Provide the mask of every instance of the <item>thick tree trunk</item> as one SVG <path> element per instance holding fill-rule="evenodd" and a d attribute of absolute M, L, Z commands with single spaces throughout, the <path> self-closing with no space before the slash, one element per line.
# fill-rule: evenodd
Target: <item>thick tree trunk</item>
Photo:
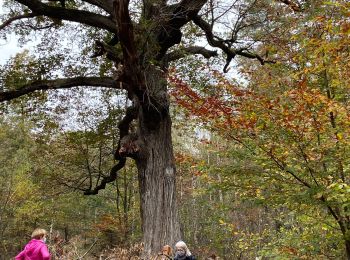
<path fill-rule="evenodd" d="M 162 59 L 168 49 L 181 41 L 181 27 L 190 21 L 189 16 L 199 11 L 206 1 L 183 2 L 184 6 L 173 5 L 168 11 L 168 16 L 163 23 L 158 24 L 151 30 L 147 29 L 144 34 L 139 34 L 146 41 L 137 42 L 133 24 L 129 12 L 129 0 L 113 1 L 118 31 L 118 36 L 123 53 L 123 69 L 122 78 L 125 82 L 125 87 L 128 92 L 128 97 L 134 101 L 134 108 L 138 108 L 138 128 L 136 134 L 140 149 L 135 146 L 138 155 L 132 156 L 137 163 L 141 201 L 141 217 L 145 248 L 144 252 L 146 260 L 152 255 L 160 251 L 162 246 L 168 244 L 173 246 L 176 241 L 180 239 L 180 228 L 177 216 L 175 182 L 175 168 L 171 134 L 171 121 L 169 111 L 169 99 L 167 93 L 166 74 L 160 69 L 166 67 L 167 62 Z M 165 1 L 144 1 L 144 12 L 142 16 L 145 21 L 150 21 L 159 16 L 160 6 L 165 7 Z M 144 27 L 138 26 L 138 31 Z M 142 50 L 137 48 L 142 46 Z"/>
<path fill-rule="evenodd" d="M 146 76 L 147 83 L 153 93 L 150 93 L 155 100 L 143 106 L 140 106 L 139 117 L 139 136 L 143 144 L 143 151 L 141 157 L 136 160 L 139 174 L 139 179 L 141 202 L 141 212 L 143 235 L 145 246 L 146 259 L 160 251 L 162 246 L 167 244 L 173 246 L 176 241 L 180 239 L 180 228 L 178 219 L 176 203 L 175 176 L 176 170 L 175 168 L 171 134 L 171 119 L 169 113 L 169 102 L 166 94 L 166 82 L 163 75 L 159 72 L 153 71 Z"/>

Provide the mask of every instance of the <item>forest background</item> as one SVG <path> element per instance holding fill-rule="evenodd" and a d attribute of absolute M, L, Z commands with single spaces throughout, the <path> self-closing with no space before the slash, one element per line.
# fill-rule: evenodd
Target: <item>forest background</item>
<path fill-rule="evenodd" d="M 201 259 L 213 254 L 228 259 L 350 259 L 350 167 L 349 163 L 350 99 L 350 5 L 348 1 L 235 1 L 232 6 L 244 19 L 240 34 L 241 44 L 248 44 L 250 49 L 263 54 L 254 58 L 239 55 L 231 62 L 223 63 L 221 55 L 207 59 L 200 56 L 184 56 L 171 64 L 167 76 L 171 103 L 172 135 L 176 166 L 176 186 L 177 206 L 183 237 L 193 253 Z M 36 45 L 9 58 L 1 67 L 0 186 L 0 259 L 9 259 L 21 250 L 33 229 L 39 225 L 49 231 L 48 245 L 55 259 L 92 259 L 140 255 L 142 250 L 142 234 L 137 166 L 129 159 L 116 179 L 94 196 L 83 195 L 84 186 L 103 177 L 113 165 L 113 154 L 118 144 L 118 128 L 115 122 L 121 119 L 130 102 L 115 89 L 86 89 L 39 91 L 9 101 L 7 94 L 20 90 L 22 85 L 47 77 L 57 78 L 63 75 L 88 74 L 95 70 L 100 76 L 109 75 L 113 69 L 112 62 L 91 59 L 92 46 L 84 43 L 85 37 L 98 38 L 99 32 L 74 31 L 74 38 L 70 34 L 59 43 L 51 36 L 52 30 L 62 27 L 62 21 L 46 20 L 40 16 L 32 23 L 15 24 L 16 20 L 11 20 L 21 9 L 16 1 L 3 1 L 7 12 L 2 16 L 1 35 L 4 40 L 12 29 L 18 35 L 21 46 L 33 41 Z M 190 43 L 196 43 L 199 32 L 190 22 L 182 31 Z M 211 7 L 220 13 L 222 2 L 210 1 Z M 66 1 L 69 8 L 76 7 L 78 1 Z M 204 10 L 202 15 L 210 16 L 211 12 Z M 60 6 L 60 2 L 53 1 L 49 4 Z M 72 41 L 79 49 L 70 48 Z M 27 28 L 34 29 L 35 33 L 28 33 Z M 175 45 L 174 50 L 184 50 Z M 223 67 L 229 73 L 222 73 Z"/>

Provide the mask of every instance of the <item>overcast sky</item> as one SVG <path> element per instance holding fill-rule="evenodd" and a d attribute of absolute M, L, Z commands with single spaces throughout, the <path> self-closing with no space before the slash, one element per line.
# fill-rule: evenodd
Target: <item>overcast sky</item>
<path fill-rule="evenodd" d="M 18 47 L 17 42 L 16 36 L 13 33 L 12 35 L 8 35 L 8 39 L 9 40 L 5 41 L 2 39 L 0 39 L 0 65 L 4 64 L 10 57 L 21 50 L 22 49 Z M 4 14 L 5 11 L 4 11 L 2 7 L 3 3 L 3 0 L 0 0 L 0 15 Z"/>

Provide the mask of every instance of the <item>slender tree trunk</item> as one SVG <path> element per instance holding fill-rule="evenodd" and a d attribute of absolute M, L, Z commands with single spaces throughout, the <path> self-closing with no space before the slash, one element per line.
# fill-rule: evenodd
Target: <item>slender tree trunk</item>
<path fill-rule="evenodd" d="M 336 220 L 339 226 L 342 233 L 345 245 L 346 257 L 346 259 L 350 260 L 350 228 L 349 230 L 350 225 L 349 220 L 339 217 L 339 211 L 340 210 L 336 209 L 332 211 L 331 210 L 332 215 Z M 329 209 L 331 209 L 330 206 Z"/>
<path fill-rule="evenodd" d="M 350 239 L 349 238 L 345 240 L 346 250 L 347 259 L 350 260 Z"/>
<path fill-rule="evenodd" d="M 347 227 L 350 226 L 348 222 L 344 220 L 343 225 L 341 228 L 343 234 L 345 246 L 346 254 L 347 259 L 346 257 L 346 259 L 350 260 L 350 229 Z"/>
<path fill-rule="evenodd" d="M 148 86 L 154 91 L 152 97 L 157 97 L 158 100 L 151 101 L 151 105 L 144 106 L 140 106 L 139 115 L 139 136 L 144 145 L 143 156 L 136 160 L 138 169 L 141 201 L 141 214 L 146 258 L 161 250 L 161 247 L 167 244 L 173 246 L 176 241 L 180 239 L 180 228 L 178 220 L 176 203 L 175 176 L 176 170 L 175 168 L 171 134 L 171 119 L 169 113 L 169 101 L 166 94 L 166 82 L 163 75 L 154 71 L 146 77 Z"/>

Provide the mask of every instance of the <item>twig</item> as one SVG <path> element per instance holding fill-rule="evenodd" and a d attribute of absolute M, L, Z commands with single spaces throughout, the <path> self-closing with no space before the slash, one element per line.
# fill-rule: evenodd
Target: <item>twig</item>
<path fill-rule="evenodd" d="M 96 239 L 92 245 L 90 247 L 84 254 L 85 255 L 81 255 L 83 256 L 76 258 L 80 260 L 82 259 L 88 254 L 96 243 L 97 243 L 98 239 Z"/>

